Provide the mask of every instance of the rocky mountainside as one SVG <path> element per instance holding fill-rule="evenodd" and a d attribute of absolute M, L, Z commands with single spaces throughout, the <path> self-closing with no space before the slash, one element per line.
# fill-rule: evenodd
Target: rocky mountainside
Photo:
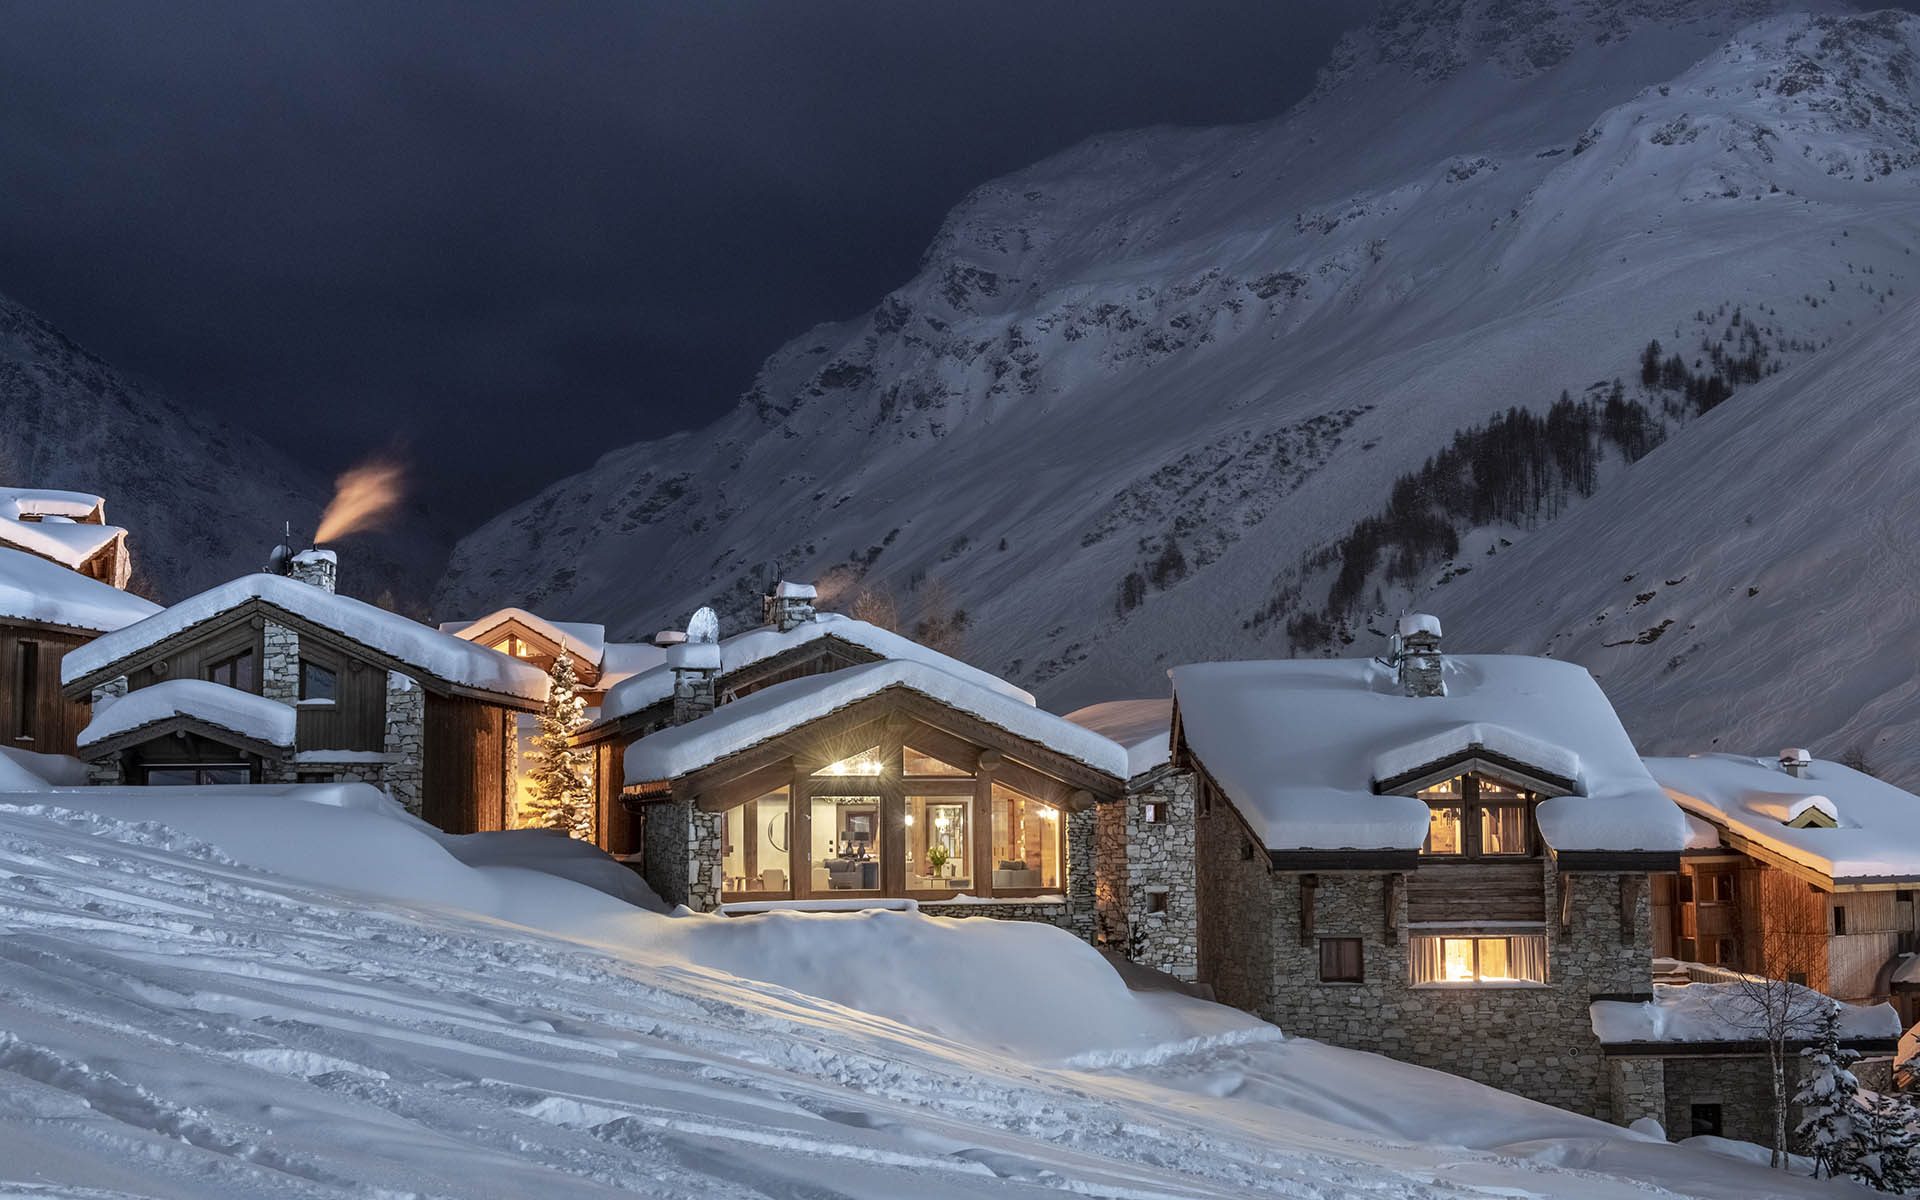
<path fill-rule="evenodd" d="M 1920 691 L 1912 666 L 1912 647 L 1920 643 L 1920 547 L 1908 515 L 1920 508 L 1920 427 L 1912 407 L 1920 377 L 1920 303 L 1906 303 L 1806 365 L 1755 387 L 1749 397 L 1715 410 L 1623 473 L 1617 484 L 1449 589 L 1444 602 L 1450 641 L 1464 647 L 1554 655 L 1583 663 L 1601 680 L 1644 752 L 1717 751 L 1769 755 L 1790 744 L 1856 763 L 1910 787 L 1920 783 Z"/>
<path fill-rule="evenodd" d="M 0 295 L 0 485 L 75 489 L 106 497 L 108 520 L 128 528 L 135 566 L 134 589 L 167 603 L 261 566 L 287 521 L 309 536 L 332 491 L 332 481 L 243 430 L 230 428 L 131 383 L 41 318 Z M 440 561 L 441 544 L 404 525 L 394 532 L 353 538 L 342 545 L 342 589 L 370 599 L 392 596 L 394 604 L 419 607 L 425 590 L 419 583 L 422 564 Z"/>
<path fill-rule="evenodd" d="M 1521 541 L 1623 479 L 1626 462 L 1738 390 L 1725 411 L 1767 402 L 1755 381 L 1812 359 L 1904 297 L 1920 232 L 1914 60 L 1920 19 L 1766 0 L 1402 0 L 1341 45 L 1314 94 L 1285 116 L 1260 126 L 1106 135 L 974 191 L 947 218 L 916 276 L 857 319 L 815 329 L 774 353 L 735 412 L 709 429 L 620 449 L 462 540 L 436 601 L 448 613 L 512 602 L 642 635 L 709 601 L 737 622 L 773 576 L 820 578 L 828 606 L 883 592 L 905 620 L 959 624 L 966 657 L 1029 685 L 1054 706 L 1165 690 L 1164 668 L 1180 661 L 1322 649 L 1366 636 L 1370 611 L 1391 610 L 1471 566 L 1461 556 Z M 1419 507 L 1433 479 L 1395 486 L 1467 431 L 1515 407 L 1543 414 L 1564 392 L 1607 430 L 1610 398 L 1639 435 L 1545 434 L 1556 474 L 1489 525 L 1472 505 L 1438 515 L 1442 561 L 1353 535 L 1390 504 Z M 1682 375 L 1642 382 L 1642 352 L 1656 338 Z"/>

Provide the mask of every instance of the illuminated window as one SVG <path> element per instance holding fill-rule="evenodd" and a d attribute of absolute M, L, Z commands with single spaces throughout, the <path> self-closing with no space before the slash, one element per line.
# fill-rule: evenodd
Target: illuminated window
<path fill-rule="evenodd" d="M 1463 820 L 1463 807 L 1456 805 L 1444 805 L 1431 807 L 1429 833 L 1422 852 L 1431 855 L 1459 855 L 1464 853 Z"/>
<path fill-rule="evenodd" d="M 790 894 L 792 885 L 788 872 L 790 862 L 791 810 L 787 790 L 782 788 L 725 812 L 722 863 L 725 893 L 750 899 L 763 894 Z"/>
<path fill-rule="evenodd" d="M 1516 857 L 1533 855 L 1530 808 L 1538 796 L 1484 775 L 1470 772 L 1441 781 L 1416 793 L 1431 809 L 1429 832 L 1421 853 L 1432 856 L 1487 857 Z"/>
<path fill-rule="evenodd" d="M 934 797 L 909 795 L 905 799 L 906 866 L 909 890 L 971 890 L 973 885 L 971 812 L 973 805 L 970 797 Z"/>
<path fill-rule="evenodd" d="M 970 772 L 931 755 L 919 751 L 909 746 L 903 749 L 903 774 L 912 777 L 970 777 Z"/>
<path fill-rule="evenodd" d="M 871 796 L 849 797 L 815 796 L 810 803 L 810 887 L 813 893 L 830 895 L 839 892 L 875 892 L 881 888 L 881 864 L 884 846 L 879 799 Z"/>
<path fill-rule="evenodd" d="M 996 890 L 1057 889 L 1062 885 L 1062 842 L 1064 822 L 1057 807 L 995 782 L 992 789 L 993 886 Z"/>
<path fill-rule="evenodd" d="M 1410 939 L 1410 963 L 1414 984 L 1479 984 L 1546 983 L 1547 953 L 1545 934 L 1524 934 L 1504 936 L 1417 936 Z"/>
<path fill-rule="evenodd" d="M 526 642 L 515 635 L 510 634 L 500 641 L 494 644 L 492 648 L 504 654 L 519 658 L 532 658 L 536 653 L 535 649 Z"/>
<path fill-rule="evenodd" d="M 813 773 L 817 777 L 869 777 L 878 776 L 883 772 L 884 762 L 879 747 L 873 747 L 829 764 Z"/>
<path fill-rule="evenodd" d="M 1488 856 L 1525 855 L 1529 853 L 1526 810 L 1522 805 L 1503 805 L 1480 806 L 1480 853 Z"/>

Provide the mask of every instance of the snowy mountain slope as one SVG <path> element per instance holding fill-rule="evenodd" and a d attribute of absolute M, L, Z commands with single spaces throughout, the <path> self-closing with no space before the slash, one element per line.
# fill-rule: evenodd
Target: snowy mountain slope
<path fill-rule="evenodd" d="M 1138 1005 L 1161 1037 L 1211 1030 L 1199 1039 L 1049 1063 L 1043 1051 L 1004 1056 L 927 1030 L 971 1001 L 932 999 L 919 1021 L 890 1018 L 698 965 L 685 950 L 716 939 L 748 942 L 775 919 L 664 918 L 537 871 L 466 867 L 397 816 L 261 792 L 241 802 L 169 788 L 141 799 L 84 788 L 0 799 L 0 1190 L 9 1195 L 114 1197 L 579 1196 L 886 1198 L 1072 1194 L 1139 1199 L 1270 1195 L 1377 1198 L 1550 1195 L 1597 1200 L 1660 1194 L 1746 1200 L 1828 1194 L 1832 1188 L 1639 1137 L 1431 1071 L 1277 1036 L 1251 1019 L 1172 994 L 1126 993 L 1112 973 L 1036 1004 L 1006 1004 L 1009 980 L 1034 989 L 1065 979 L 1050 956 L 1020 952 L 1016 937 L 1070 940 L 1051 929 L 884 914 L 786 917 L 757 964 L 775 968 L 803 949 L 876 982 L 900 967 L 898 932 L 925 924 L 971 944 L 999 999 L 978 1007 L 1016 1038 L 1037 1008 L 1102 1017 Z M 301 881 L 245 865 L 266 859 L 298 865 Z M 214 845 L 174 825 L 217 831 Z"/>
<path fill-rule="evenodd" d="M 1643 752 L 1773 754 L 1785 745 L 1808 746 L 1830 759 L 1859 754 L 1874 772 L 1909 787 L 1920 785 L 1920 690 L 1910 660 L 1920 637 L 1920 557 L 1910 515 L 1920 509 L 1920 428 L 1913 405 L 1920 374 L 1920 303 L 1908 302 L 1805 366 L 1777 376 L 1683 430 L 1580 510 L 1489 560 L 1438 598 L 1454 647 L 1550 654 L 1584 664 L 1601 680 Z"/>
<path fill-rule="evenodd" d="M 829 605 L 866 586 L 891 591 L 908 622 L 951 600 L 968 613 L 967 657 L 1033 687 L 1053 706 L 1161 690 L 1170 663 L 1289 649 L 1283 629 L 1252 618 L 1305 583 L 1298 564 L 1361 517 L 1460 427 L 1636 370 L 1639 348 L 1725 303 L 1769 309 L 1781 344 L 1815 348 L 1876 313 L 1909 281 L 1920 224 L 1914 189 L 1913 17 L 1771 16 L 1786 5 L 1717 0 L 1501 4 L 1404 2 L 1344 44 L 1314 96 L 1265 126 L 1107 135 L 977 190 L 948 217 L 917 276 L 860 319 L 816 329 L 773 355 L 738 410 L 710 429 L 619 450 L 464 539 L 437 597 L 447 612 L 512 602 L 605 621 L 625 635 L 645 634 L 710 601 L 738 621 L 771 577 L 822 576 Z"/>
<path fill-rule="evenodd" d="M 0 484 L 77 489 L 106 497 L 108 519 L 129 529 L 137 587 L 169 602 L 261 566 L 288 520 L 310 535 L 332 489 L 331 481 L 246 431 L 225 426 L 130 383 L 41 318 L 0 295 Z M 413 517 L 395 533 L 358 538 L 346 544 L 342 589 L 371 598 L 388 589 L 418 599 L 426 563 L 439 561 L 440 545 Z"/>

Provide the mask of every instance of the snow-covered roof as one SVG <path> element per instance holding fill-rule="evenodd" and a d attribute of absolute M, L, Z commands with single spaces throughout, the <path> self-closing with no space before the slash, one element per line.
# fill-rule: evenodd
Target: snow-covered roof
<path fill-rule="evenodd" d="M 1834 762 L 1815 758 L 1797 778 L 1781 768 L 1777 759 L 1715 754 L 1680 758 L 1648 757 L 1646 766 L 1679 806 L 1732 834 L 1839 883 L 1894 882 L 1920 880 L 1920 796 Z M 1793 827 L 1787 823 L 1811 806 L 1836 819 L 1837 827 Z"/>
<path fill-rule="evenodd" d="M 1119 743 L 1127 749 L 1130 778 L 1139 776 L 1167 764 L 1170 759 L 1170 736 L 1173 700 L 1169 697 L 1162 699 L 1144 699 L 1109 701 L 1087 706 L 1066 715 L 1066 719 Z"/>
<path fill-rule="evenodd" d="M 1596 1001 L 1590 1005 L 1590 1018 L 1596 1038 L 1604 1044 L 1639 1043 L 1686 1043 L 1763 1040 L 1766 1023 L 1758 1005 L 1734 983 L 1695 983 L 1683 985 L 1655 985 L 1653 1001 Z M 1898 1039 L 1903 1028 L 1891 1004 L 1861 1005 L 1841 1003 L 1840 1027 L 1842 1039 Z M 1817 1015 L 1821 1001 L 1818 993 L 1798 985 L 1777 982 L 1771 986 L 1804 993 L 1796 1008 Z"/>
<path fill-rule="evenodd" d="M 1386 667 L 1367 659 L 1230 662 L 1181 666 L 1172 672 L 1185 741 L 1270 849 L 1418 849 L 1428 832 L 1428 807 L 1417 797 L 1374 794 L 1383 766 L 1391 777 L 1467 749 L 1479 736 L 1492 740 L 1487 749 L 1574 781 L 1576 794 L 1548 799 L 1536 809 L 1541 834 L 1555 851 L 1678 851 L 1687 841 L 1684 819 L 1651 778 L 1601 689 L 1583 667 L 1548 659 L 1499 655 L 1454 655 L 1445 659 L 1446 696 L 1409 698 Z"/>
<path fill-rule="evenodd" d="M 664 729 L 630 743 L 624 754 L 626 784 L 676 779 L 890 688 L 906 688 L 1119 779 L 1128 776 L 1127 752 L 1117 743 L 1054 714 L 929 665 L 914 661 L 887 660 L 807 677 L 768 686 L 694 721 Z"/>
<path fill-rule="evenodd" d="M 861 646 L 885 659 L 921 663 L 1031 707 L 1036 702 L 1030 693 L 975 667 L 875 625 L 832 613 L 821 613 L 785 632 L 768 625 L 719 641 L 723 675 L 824 638 L 833 637 Z M 610 689 L 601 708 L 600 725 L 639 712 L 672 696 L 673 671 L 665 664 L 643 672 Z"/>
<path fill-rule="evenodd" d="M 62 681 L 68 685 L 108 668 L 128 657 L 256 599 L 377 651 L 447 685 L 542 703 L 547 694 L 548 674 L 537 667 L 355 599 L 288 578 L 263 572 L 244 576 L 201 593 L 67 653 L 62 662 Z"/>
<path fill-rule="evenodd" d="M 126 531 L 118 526 L 80 523 L 65 519 L 30 521 L 7 518 L 0 512 L 0 545 L 8 545 L 43 556 L 72 569 L 80 567 L 106 547 L 124 536 Z"/>
<path fill-rule="evenodd" d="M 129 625 L 161 611 L 158 605 L 31 554 L 0 546 L 0 617 L 38 622 L 103 633 Z"/>
<path fill-rule="evenodd" d="M 472 620 L 444 622 L 439 625 L 440 631 L 474 642 L 510 620 L 565 648 L 577 661 L 596 667 L 600 667 L 608 643 L 604 624 L 552 621 L 519 607 L 506 607 Z"/>
<path fill-rule="evenodd" d="M 814 585 L 798 583 L 783 580 L 778 583 L 774 591 L 774 597 L 782 599 L 799 599 L 812 600 L 817 598 L 817 589 Z"/>
<path fill-rule="evenodd" d="M 79 492 L 49 489 L 11 488 L 0 488 L 0 518 L 18 519 L 26 516 L 60 517 L 75 521 L 83 520 L 102 508 L 104 501 L 101 497 Z"/>
<path fill-rule="evenodd" d="M 78 734 L 77 745 L 83 751 L 97 744 L 179 716 L 187 717 L 267 745 L 291 749 L 295 740 L 296 710 L 290 705 L 210 681 L 195 679 L 170 679 L 98 704 L 88 725 Z"/>

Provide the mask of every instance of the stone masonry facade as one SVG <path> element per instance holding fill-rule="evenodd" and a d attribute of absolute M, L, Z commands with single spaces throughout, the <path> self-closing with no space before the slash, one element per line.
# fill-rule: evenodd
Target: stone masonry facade
<path fill-rule="evenodd" d="M 422 784 L 424 775 L 425 725 L 425 692 L 414 680 L 404 674 L 389 671 L 387 676 L 384 751 L 395 758 L 385 768 L 384 781 L 396 801 L 417 816 L 422 810 Z"/>
<path fill-rule="evenodd" d="M 1547 920 L 1548 985 L 1415 986 L 1411 983 L 1405 882 L 1390 871 L 1315 871 L 1312 934 L 1302 937 L 1303 872 L 1272 870 L 1263 847 L 1253 844 L 1225 802 L 1216 798 L 1199 819 L 1199 858 L 1209 865 L 1199 878 L 1201 923 L 1200 975 L 1222 1001 L 1248 1010 L 1292 1033 L 1438 1068 L 1586 1115 L 1610 1117 L 1609 1078 L 1590 1024 L 1589 1005 L 1596 995 L 1644 994 L 1651 989 L 1650 915 L 1644 877 L 1637 877 L 1632 910 L 1622 933 L 1621 876 L 1609 873 L 1557 875 L 1549 862 L 1544 873 L 1545 912 L 1558 918 L 1560 889 L 1570 891 L 1569 923 Z M 1362 983 L 1320 981 L 1320 938 L 1358 938 L 1362 946 Z"/>
<path fill-rule="evenodd" d="M 661 899 L 670 904 L 684 904 L 695 911 L 710 912 L 719 909 L 723 851 L 724 814 L 701 812 L 685 801 L 669 800 L 647 806 L 642 817 L 642 845 L 643 875 Z"/>
<path fill-rule="evenodd" d="M 261 696 L 293 706 L 299 699 L 299 637 L 297 632 L 271 620 L 264 623 L 261 683 Z"/>
<path fill-rule="evenodd" d="M 1162 771 L 1134 784 L 1122 800 L 1100 805 L 1095 839 L 1098 879 L 1096 944 L 1104 945 L 1128 958 L 1186 981 L 1194 981 L 1198 970 L 1198 907 L 1195 889 L 1195 780 L 1190 772 Z"/>

